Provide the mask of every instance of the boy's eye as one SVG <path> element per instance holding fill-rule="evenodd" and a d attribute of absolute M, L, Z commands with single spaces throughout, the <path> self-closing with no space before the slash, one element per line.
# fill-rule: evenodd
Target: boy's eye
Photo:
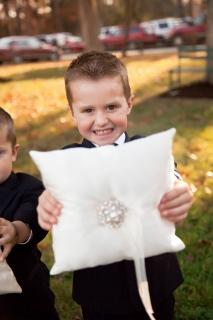
<path fill-rule="evenodd" d="M 0 150 L 0 156 L 4 154 L 5 152 L 5 150 Z"/>
<path fill-rule="evenodd" d="M 109 105 L 108 104 L 107 109 L 110 111 L 114 111 L 112 110 L 116 109 L 117 106 L 113 104 Z"/>
<path fill-rule="evenodd" d="M 83 110 L 83 113 L 90 113 L 94 110 L 91 108 L 87 108 Z"/>

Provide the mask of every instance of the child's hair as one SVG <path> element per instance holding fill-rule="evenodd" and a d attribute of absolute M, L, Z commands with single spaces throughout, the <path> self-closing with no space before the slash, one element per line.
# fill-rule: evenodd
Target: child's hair
<path fill-rule="evenodd" d="M 15 146 L 16 142 L 16 134 L 14 126 L 14 123 L 12 118 L 9 113 L 4 110 L 4 109 L 0 107 L 0 131 L 1 131 L 6 128 L 7 132 L 6 138 L 8 142 L 9 142 L 13 145 L 11 146 Z"/>
<path fill-rule="evenodd" d="M 65 85 L 67 98 L 71 107 L 72 101 L 71 82 L 78 79 L 85 78 L 94 80 L 98 80 L 102 78 L 107 76 L 114 77 L 120 77 L 122 84 L 125 96 L 127 100 L 130 98 L 131 94 L 127 71 L 125 65 L 115 56 L 111 54 L 106 52 L 91 51 L 82 54 L 72 61 L 67 70 L 65 74 Z"/>

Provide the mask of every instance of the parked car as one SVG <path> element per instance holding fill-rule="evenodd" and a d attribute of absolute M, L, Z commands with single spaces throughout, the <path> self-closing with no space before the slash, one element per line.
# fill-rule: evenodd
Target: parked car
<path fill-rule="evenodd" d="M 168 38 L 173 30 L 178 26 L 179 26 L 182 24 L 182 20 L 180 18 L 168 17 L 169 18 L 164 18 L 160 19 L 145 21 L 147 22 L 142 22 L 140 25 L 145 29 L 147 33 L 151 34 L 155 34 L 158 38 L 158 43 L 163 44 L 167 44 Z"/>
<path fill-rule="evenodd" d="M 61 47 L 64 53 L 76 53 L 84 51 L 85 47 L 85 45 L 81 37 L 72 35 L 72 36 L 67 37 L 66 41 L 65 42 Z"/>
<path fill-rule="evenodd" d="M 81 52 L 85 49 L 85 45 L 83 41 L 80 36 L 75 36 L 68 32 L 59 32 L 61 33 L 43 34 L 36 36 L 41 40 L 47 43 L 52 44 L 60 48 L 63 52 L 64 53 L 72 53 Z"/>
<path fill-rule="evenodd" d="M 44 43 L 33 36 L 11 36 L 7 37 L 0 38 L 0 63 L 6 62 L 10 62 L 19 63 L 25 61 L 51 60 L 56 60 L 60 59 L 62 52 L 57 48 L 49 44 Z"/>
<path fill-rule="evenodd" d="M 206 20 L 206 16 L 204 15 L 200 15 L 202 16 L 198 16 L 191 20 L 186 21 L 182 26 L 178 27 L 175 28 L 171 33 L 168 40 L 171 44 L 177 46 L 185 44 L 201 44 L 205 43 L 206 37 L 207 25 Z"/>
<path fill-rule="evenodd" d="M 109 26 L 107 27 L 103 27 L 101 28 L 101 32 L 99 36 L 99 38 L 103 44 L 106 50 L 113 50 L 117 49 L 119 50 L 123 48 L 125 44 L 125 35 L 126 31 L 125 27 L 121 26 Z M 128 33 L 127 48 L 130 49 L 139 49 L 144 47 L 145 46 L 155 45 L 157 42 L 157 37 L 156 35 L 147 33 L 140 25 L 135 25 L 130 27 Z"/>

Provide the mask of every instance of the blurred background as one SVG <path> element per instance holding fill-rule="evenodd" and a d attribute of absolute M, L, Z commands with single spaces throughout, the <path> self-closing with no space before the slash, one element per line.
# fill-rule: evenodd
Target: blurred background
<path fill-rule="evenodd" d="M 0 51 L 0 62 L 9 61 L 19 62 L 22 60 L 33 60 L 42 59 L 42 43 L 37 41 L 43 41 L 43 51 L 46 49 L 46 57 L 44 51 L 43 58 L 54 60 L 59 59 L 63 54 L 79 52 L 85 50 L 95 49 L 116 50 L 122 50 L 124 55 L 126 50 L 141 49 L 149 47 L 153 48 L 186 44 L 192 44 L 205 43 L 206 39 L 207 21 L 206 17 L 207 9 L 207 0 L 168 0 L 164 1 L 158 0 L 145 0 L 143 1 L 133 0 L 30 0 L 0 0 L 0 7 Z M 36 49 L 41 52 L 34 56 L 26 53 L 25 55 L 20 52 L 24 50 Z M 17 57 L 9 53 L 3 52 L 4 49 L 9 49 L 16 52 Z M 50 45 L 58 48 L 60 50 L 53 49 Z M 9 36 L 17 36 L 12 38 L 4 38 Z M 50 46 L 44 46 L 44 43 Z"/>

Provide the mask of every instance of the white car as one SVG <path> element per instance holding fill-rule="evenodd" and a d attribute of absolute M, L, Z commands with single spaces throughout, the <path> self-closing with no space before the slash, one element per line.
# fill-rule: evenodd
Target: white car
<path fill-rule="evenodd" d="M 169 18 L 165 18 L 143 22 L 140 25 L 145 29 L 147 33 L 153 33 L 158 37 L 159 41 L 159 42 L 166 43 L 168 40 L 172 31 L 175 28 L 183 23 L 182 19 L 178 18 L 174 18 L 173 17 Z"/>

